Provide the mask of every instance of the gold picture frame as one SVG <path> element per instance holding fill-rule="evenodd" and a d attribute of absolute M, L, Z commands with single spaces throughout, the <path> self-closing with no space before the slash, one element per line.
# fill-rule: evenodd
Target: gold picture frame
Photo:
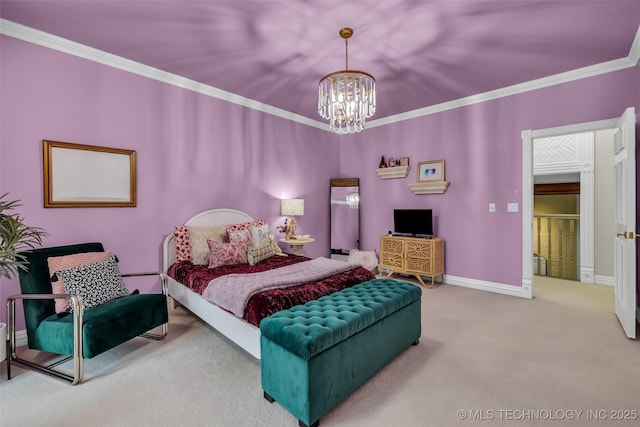
<path fill-rule="evenodd" d="M 417 178 L 417 182 L 441 182 L 445 181 L 445 160 L 437 160 L 433 161 L 426 161 L 418 163 Z"/>
<path fill-rule="evenodd" d="M 136 207 L 136 152 L 132 150 L 120 149 L 47 140 L 43 140 L 44 207 Z"/>

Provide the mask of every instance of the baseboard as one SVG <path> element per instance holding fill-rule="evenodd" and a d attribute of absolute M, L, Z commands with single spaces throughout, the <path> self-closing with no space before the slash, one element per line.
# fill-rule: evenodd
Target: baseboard
<path fill-rule="evenodd" d="M 448 275 L 445 275 L 444 282 L 447 284 L 469 288 L 518 297 L 525 298 L 531 298 L 530 291 L 524 287 L 503 284 L 499 283 L 466 278 Z"/>
<path fill-rule="evenodd" d="M 615 278 L 611 276 L 594 275 L 594 283 L 596 284 L 610 286 L 615 286 Z"/>
<path fill-rule="evenodd" d="M 16 346 L 17 347 L 26 346 L 28 343 L 27 335 L 26 330 L 18 330 L 15 332 Z"/>
<path fill-rule="evenodd" d="M 444 275 L 443 279 L 443 283 L 458 286 L 479 290 L 530 299 L 532 298 L 530 285 L 521 287 L 493 282 L 471 279 L 449 275 Z M 379 268 L 379 274 L 375 277 L 382 278 L 386 278 L 389 270 Z M 399 280 L 403 280 L 403 274 L 397 274 L 390 277 Z M 417 283 L 411 275 L 406 275 L 410 283 Z"/>

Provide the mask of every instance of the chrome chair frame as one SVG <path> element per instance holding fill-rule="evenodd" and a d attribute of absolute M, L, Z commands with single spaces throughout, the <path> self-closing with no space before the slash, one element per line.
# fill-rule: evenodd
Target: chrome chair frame
<path fill-rule="evenodd" d="M 83 342 L 82 331 L 84 308 L 81 297 L 76 294 L 16 294 L 7 298 L 7 335 L 6 340 L 7 380 L 11 378 L 10 364 L 14 363 L 28 367 L 45 374 L 68 382 L 72 385 L 76 385 L 82 381 L 84 373 Z M 28 299 L 57 299 L 60 298 L 68 298 L 72 307 L 73 325 L 73 354 L 48 365 L 41 365 L 31 361 L 17 356 L 15 332 L 15 301 L 19 299 L 23 300 Z M 167 274 L 160 272 L 148 272 L 146 273 L 137 273 L 121 274 L 122 277 L 134 277 L 160 275 L 163 295 L 168 296 Z M 168 334 L 168 322 L 161 325 L 161 334 L 147 333 L 139 335 L 145 338 L 157 340 L 161 340 Z M 73 376 L 54 368 L 72 359 L 74 363 Z"/>

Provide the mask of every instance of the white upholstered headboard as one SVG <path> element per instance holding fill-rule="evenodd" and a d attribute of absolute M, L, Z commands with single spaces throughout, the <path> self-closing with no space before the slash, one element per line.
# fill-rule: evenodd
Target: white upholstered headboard
<path fill-rule="evenodd" d="M 248 222 L 254 220 L 251 216 L 244 212 L 233 209 L 222 208 L 204 211 L 195 215 L 186 221 L 183 225 L 202 227 L 210 227 Z M 163 271 L 167 272 L 168 268 L 176 261 L 175 241 L 172 231 L 165 239 L 163 245 Z"/>

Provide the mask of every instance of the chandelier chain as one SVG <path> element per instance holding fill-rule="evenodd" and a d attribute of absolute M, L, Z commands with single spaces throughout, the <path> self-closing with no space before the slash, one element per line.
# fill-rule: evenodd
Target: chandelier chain
<path fill-rule="evenodd" d="M 348 38 L 345 38 L 345 70 L 349 70 L 348 61 Z"/>

